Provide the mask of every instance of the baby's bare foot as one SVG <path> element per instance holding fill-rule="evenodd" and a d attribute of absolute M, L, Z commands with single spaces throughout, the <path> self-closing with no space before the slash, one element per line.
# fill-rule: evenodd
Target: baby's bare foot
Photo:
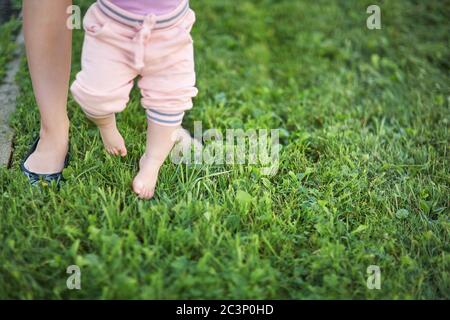
<path fill-rule="evenodd" d="M 163 162 L 159 160 L 153 159 L 144 154 L 140 160 L 140 169 L 133 181 L 133 189 L 140 199 L 151 199 L 154 194 L 159 172 L 161 166 Z"/>
<path fill-rule="evenodd" d="M 98 127 L 101 135 L 104 146 L 107 152 L 113 155 L 119 155 L 123 157 L 127 155 L 127 151 L 124 140 L 118 129 L 116 124 L 115 115 L 113 115 L 107 118 L 97 119 L 91 119 Z"/>

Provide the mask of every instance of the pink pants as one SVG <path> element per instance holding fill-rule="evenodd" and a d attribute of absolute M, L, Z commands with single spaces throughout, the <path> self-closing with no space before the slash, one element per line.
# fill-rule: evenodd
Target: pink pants
<path fill-rule="evenodd" d="M 148 119 L 161 125 L 176 126 L 181 124 L 185 111 L 192 108 L 192 98 L 196 96 L 195 79 L 193 42 L 190 32 L 195 22 L 195 14 L 189 7 L 188 0 L 183 1 L 174 12 L 161 16 L 150 15 L 145 17 L 125 11 L 106 0 L 99 0 L 89 8 L 84 20 L 85 37 L 82 56 L 82 68 L 71 88 L 72 95 L 88 116 L 94 118 L 101 118 L 124 110 L 129 100 L 129 96 L 136 77 L 140 77 L 138 83 L 142 97 L 141 103 L 146 110 Z"/>

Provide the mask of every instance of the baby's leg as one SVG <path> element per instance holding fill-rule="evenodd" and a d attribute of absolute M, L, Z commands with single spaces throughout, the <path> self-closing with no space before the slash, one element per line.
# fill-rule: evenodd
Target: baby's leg
<path fill-rule="evenodd" d="M 192 108 L 192 98 L 196 96 L 198 91 L 195 87 L 195 72 L 193 42 L 189 33 L 195 21 L 195 14 L 191 9 L 175 27 L 153 33 L 152 40 L 148 45 L 147 51 L 152 59 L 152 63 L 148 63 L 142 72 L 142 76 L 138 83 L 142 93 L 142 105 L 146 110 L 148 119 L 147 142 L 146 151 L 140 161 L 140 170 L 133 182 L 133 189 L 142 199 L 149 199 L 153 197 L 160 167 L 168 156 L 177 139 L 185 111 Z"/>
<path fill-rule="evenodd" d="M 96 55 L 88 56 L 85 50 L 82 57 L 88 61 L 83 64 L 83 68 L 77 76 L 76 80 L 71 87 L 72 95 L 81 107 L 88 119 L 95 123 L 99 129 L 103 143 L 107 152 L 113 155 L 125 156 L 127 153 L 124 140 L 117 127 L 115 114 L 124 110 L 129 99 L 129 95 L 133 85 L 132 81 L 135 76 L 132 70 L 130 70 L 123 64 L 113 60 L 115 56 L 107 55 L 100 56 Z M 98 63 L 91 63 L 92 60 Z"/>
<path fill-rule="evenodd" d="M 176 131 L 180 129 L 181 125 L 175 126 L 164 126 L 148 120 L 147 141 L 145 154 L 141 157 L 139 165 L 140 169 L 133 182 L 133 190 L 141 199 L 149 199 L 153 197 L 158 176 L 160 168 L 172 149 L 176 140 Z"/>
<path fill-rule="evenodd" d="M 114 27 L 118 23 L 106 17 L 100 10 L 98 5 L 92 5 L 84 17 L 85 36 L 82 54 L 82 70 L 77 74 L 76 79 L 71 88 L 73 96 L 87 116 L 92 121 L 98 126 L 105 148 L 110 154 L 124 156 L 128 153 L 124 141 L 116 126 L 115 114 L 124 110 L 128 102 L 134 79 L 138 74 L 136 70 L 129 66 L 127 56 L 134 44 L 130 38 Z"/>
<path fill-rule="evenodd" d="M 87 116 L 90 120 L 96 124 L 100 132 L 104 146 L 107 152 L 113 155 L 119 155 L 123 157 L 127 155 L 127 151 L 124 140 L 117 127 L 115 113 L 103 118 L 95 118 Z"/>

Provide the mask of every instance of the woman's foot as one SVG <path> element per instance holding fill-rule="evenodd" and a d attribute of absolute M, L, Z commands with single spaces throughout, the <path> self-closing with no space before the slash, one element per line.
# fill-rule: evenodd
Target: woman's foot
<path fill-rule="evenodd" d="M 65 161 L 68 151 L 68 140 L 69 142 L 68 124 L 56 130 L 46 130 L 42 129 L 40 133 L 40 138 L 36 149 L 34 153 L 30 155 L 24 164 L 25 168 L 30 171 L 39 174 L 52 174 L 62 172 L 64 168 Z"/>
<path fill-rule="evenodd" d="M 133 191 L 137 194 L 139 198 L 144 199 L 151 199 L 154 194 L 159 172 L 161 166 L 163 162 L 159 160 L 153 159 L 144 154 L 140 160 L 139 167 L 140 169 L 133 181 Z"/>
<path fill-rule="evenodd" d="M 109 153 L 116 156 L 120 155 L 120 156 L 124 157 L 127 155 L 127 151 L 124 140 L 117 128 L 115 114 L 108 117 L 99 119 L 91 118 L 89 119 L 96 124 L 99 129 L 105 149 Z"/>

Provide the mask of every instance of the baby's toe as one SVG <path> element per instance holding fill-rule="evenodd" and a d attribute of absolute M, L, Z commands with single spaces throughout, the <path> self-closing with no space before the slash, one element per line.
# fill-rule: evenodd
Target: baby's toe
<path fill-rule="evenodd" d="M 132 185 L 133 189 L 133 191 L 137 194 L 139 194 L 141 192 L 142 188 L 142 184 L 138 183 L 136 180 L 134 180 Z"/>
<path fill-rule="evenodd" d="M 146 200 L 148 199 L 147 194 L 147 189 L 144 188 L 144 189 L 140 195 L 140 197 L 141 199 Z"/>
<path fill-rule="evenodd" d="M 154 189 L 147 189 L 146 194 L 146 199 L 151 199 L 153 197 L 154 193 Z"/>
<path fill-rule="evenodd" d="M 144 184 L 138 181 L 134 181 L 133 184 L 133 190 L 137 195 L 140 199 L 145 199 L 146 189 Z"/>
<path fill-rule="evenodd" d="M 138 194 L 138 197 L 142 200 L 146 200 L 145 193 L 145 191 L 142 191 L 142 192 Z"/>
<path fill-rule="evenodd" d="M 120 150 L 120 154 L 123 158 L 124 157 L 127 155 L 127 150 L 125 146 L 121 148 Z"/>

